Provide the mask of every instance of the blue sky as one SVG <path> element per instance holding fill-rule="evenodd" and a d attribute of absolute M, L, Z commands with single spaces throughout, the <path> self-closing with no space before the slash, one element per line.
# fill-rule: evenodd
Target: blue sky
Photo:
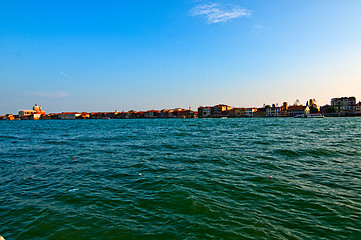
<path fill-rule="evenodd" d="M 265 104 L 288 102 L 292 105 L 298 98 L 303 104 L 310 98 L 315 98 L 319 104 L 329 103 L 331 97 L 354 96 L 361 101 L 361 1 L 357 0 L 231 0 L 209 1 L 193 0 L 76 1 L 32 1 L 2 0 L 0 6 L 0 114 L 15 113 L 20 109 L 29 109 L 37 102 L 46 112 L 79 111 L 118 111 L 158 109 L 181 107 L 185 108 L 222 103 L 237 107 L 259 107 Z"/>

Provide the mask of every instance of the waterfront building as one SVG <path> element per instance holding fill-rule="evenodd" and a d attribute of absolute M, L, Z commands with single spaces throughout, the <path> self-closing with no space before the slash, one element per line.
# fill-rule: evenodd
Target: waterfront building
<path fill-rule="evenodd" d="M 230 110 L 232 112 L 231 116 L 234 117 L 241 118 L 239 117 L 244 117 L 246 116 L 245 112 L 246 114 L 246 108 L 232 108 L 234 109 Z"/>
<path fill-rule="evenodd" d="M 140 118 L 144 117 L 144 112 L 139 112 L 132 110 L 130 110 L 129 112 L 128 110 L 128 114 L 129 118 L 136 119 L 136 118 Z"/>
<path fill-rule="evenodd" d="M 79 118 L 84 119 L 89 119 L 90 117 L 90 113 L 85 112 L 81 112 Z"/>
<path fill-rule="evenodd" d="M 224 104 L 218 104 L 220 105 L 213 106 L 211 109 L 211 116 L 217 118 L 217 117 L 221 117 L 225 115 L 224 112 L 232 109 L 233 108 L 229 106 Z"/>
<path fill-rule="evenodd" d="M 310 99 L 306 104 L 306 106 L 308 106 L 310 110 L 310 113 L 318 113 L 320 112 L 320 108 L 317 104 L 315 99 Z"/>
<path fill-rule="evenodd" d="M 204 117 L 208 118 L 212 116 L 212 107 L 205 107 L 203 111 L 203 117 Z"/>
<path fill-rule="evenodd" d="M 320 107 L 320 112 L 323 116 L 324 115 L 330 112 L 331 110 L 331 106 L 327 104 L 325 105 Z"/>
<path fill-rule="evenodd" d="M 283 102 L 283 104 L 281 108 L 280 115 L 280 117 L 287 117 L 288 103 L 289 102 Z"/>
<path fill-rule="evenodd" d="M 361 101 L 356 104 L 355 114 L 360 115 L 361 115 Z"/>
<path fill-rule="evenodd" d="M 210 118 L 211 116 L 211 108 L 213 108 L 208 106 L 204 107 L 202 106 L 198 108 L 198 117 L 201 118 Z"/>
<path fill-rule="evenodd" d="M 51 119 L 60 119 L 60 115 L 62 114 L 59 113 L 51 113 L 50 115 Z"/>
<path fill-rule="evenodd" d="M 264 107 L 262 108 L 258 108 L 256 112 L 253 113 L 253 116 L 256 117 L 266 117 L 266 108 Z"/>
<path fill-rule="evenodd" d="M 172 113 L 172 117 L 175 118 L 185 118 L 185 111 L 187 110 L 180 108 L 175 108 Z"/>
<path fill-rule="evenodd" d="M 160 112 L 159 110 L 148 110 L 150 111 L 146 111 L 144 114 L 144 117 L 147 118 L 157 118 L 159 116 Z"/>
<path fill-rule="evenodd" d="M 354 97 L 343 97 L 339 98 L 332 98 L 331 101 L 331 108 L 332 106 L 335 110 L 335 113 L 339 116 L 354 115 L 356 111 L 356 98 Z"/>
<path fill-rule="evenodd" d="M 46 112 L 44 111 L 42 111 L 42 107 L 35 104 L 35 105 L 32 110 L 19 110 L 19 112 L 18 114 L 20 119 L 27 120 L 29 120 L 40 119 L 41 117 L 46 115 Z"/>
<path fill-rule="evenodd" d="M 48 113 L 50 114 L 46 114 L 46 115 L 41 117 L 42 120 L 47 120 L 60 119 L 60 115 L 62 114 L 59 113 Z"/>
<path fill-rule="evenodd" d="M 281 106 L 280 117 L 287 117 L 287 110 L 286 110 L 282 107 Z"/>
<path fill-rule="evenodd" d="M 228 117 L 226 118 L 231 117 L 235 117 L 234 114 L 235 116 L 234 112 L 234 108 L 233 108 L 229 110 L 227 110 L 222 112 L 221 117 Z"/>
<path fill-rule="evenodd" d="M 51 116 L 49 114 L 45 114 L 47 115 L 41 117 L 41 120 L 51 120 Z"/>
<path fill-rule="evenodd" d="M 298 105 L 292 105 L 294 106 L 289 106 L 287 110 L 287 116 L 289 117 L 293 117 L 297 116 L 304 115 L 304 116 L 309 114 L 309 110 L 310 111 L 308 106 Z"/>
<path fill-rule="evenodd" d="M 60 119 L 65 120 L 73 120 L 80 116 L 81 116 L 81 114 L 76 112 L 62 112 L 60 115 Z"/>
<path fill-rule="evenodd" d="M 197 110 L 198 112 L 198 118 L 203 118 L 203 114 L 204 110 L 205 107 L 201 106 L 200 107 L 199 106 Z"/>
<path fill-rule="evenodd" d="M 125 119 L 129 118 L 129 113 L 127 112 L 120 112 L 116 115 L 116 119 Z"/>
<path fill-rule="evenodd" d="M 117 111 L 113 111 L 115 112 L 105 112 L 102 114 L 104 119 L 115 119 L 117 114 L 119 114 L 119 112 Z"/>
<path fill-rule="evenodd" d="M 17 117 L 11 114 L 5 114 L 7 115 L 3 116 L 3 120 L 15 120 L 16 118 Z"/>
<path fill-rule="evenodd" d="M 233 118 L 237 116 L 235 116 L 235 110 L 238 108 L 233 108 L 230 110 L 224 111 L 223 113 L 223 117 L 229 117 Z"/>
<path fill-rule="evenodd" d="M 173 116 L 173 111 L 175 110 L 169 109 L 163 109 L 160 111 L 159 118 L 172 118 Z"/>
<path fill-rule="evenodd" d="M 254 113 L 257 112 L 257 108 L 246 108 L 245 111 L 245 117 L 254 117 Z"/>
<path fill-rule="evenodd" d="M 137 118 L 144 118 L 144 116 L 145 112 L 143 111 L 139 111 L 141 112 L 137 112 Z"/>
<path fill-rule="evenodd" d="M 266 108 L 266 117 L 280 117 L 281 115 L 281 107 L 279 107 L 274 104 L 273 103 L 272 107 L 270 107 Z"/>
<path fill-rule="evenodd" d="M 90 118 L 93 119 L 102 119 L 103 117 L 103 113 L 101 112 L 91 112 L 90 114 Z"/>
<path fill-rule="evenodd" d="M 189 109 L 184 111 L 182 117 L 187 118 L 197 118 L 197 113 L 192 110 L 191 109 L 190 107 Z"/>

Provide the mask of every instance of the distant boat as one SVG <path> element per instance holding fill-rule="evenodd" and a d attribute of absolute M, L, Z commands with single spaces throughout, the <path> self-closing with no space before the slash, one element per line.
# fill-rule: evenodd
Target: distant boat
<path fill-rule="evenodd" d="M 318 113 L 314 113 L 312 114 L 308 114 L 306 115 L 302 114 L 294 116 L 294 118 L 324 118 L 324 116 L 322 114 Z"/>
<path fill-rule="evenodd" d="M 308 114 L 307 118 L 324 118 L 324 116 L 320 113 L 314 113 L 312 114 Z"/>
<path fill-rule="evenodd" d="M 320 113 L 312 113 L 314 114 L 309 114 L 305 115 L 307 114 L 302 114 L 294 116 L 294 118 L 324 118 L 324 116 Z"/>

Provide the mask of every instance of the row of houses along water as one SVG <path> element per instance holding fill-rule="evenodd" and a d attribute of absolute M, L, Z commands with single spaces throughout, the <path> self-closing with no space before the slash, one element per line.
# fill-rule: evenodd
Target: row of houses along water
<path fill-rule="evenodd" d="M 46 114 L 41 107 L 36 104 L 31 110 L 20 110 L 18 115 L 7 114 L 4 116 L 0 116 L 0 120 L 27 120 L 44 119 L 42 120 L 59 119 L 67 120 L 74 119 L 108 119 L 163 118 L 219 118 L 264 117 L 289 117 L 304 116 L 316 113 L 327 116 L 361 116 L 361 102 L 356 103 L 356 97 L 344 97 L 340 98 L 335 98 L 331 99 L 330 105 L 318 106 L 315 99 L 310 99 L 304 106 L 297 100 L 292 106 L 285 102 L 280 106 L 278 104 L 266 105 L 260 108 L 243 108 L 233 107 L 224 104 L 220 104 L 213 106 L 200 106 L 196 112 L 190 109 L 179 108 L 158 110 L 138 111 L 118 112 L 120 111 L 108 112 L 67 112 Z"/>
<path fill-rule="evenodd" d="M 310 110 L 309 106 L 298 105 L 288 106 L 288 102 L 284 102 L 282 106 L 277 106 L 279 104 L 265 105 L 261 108 L 233 108 L 227 105 L 222 104 L 214 106 L 200 107 L 198 109 L 198 117 L 203 118 L 207 118 L 230 117 L 263 117 L 293 117 L 299 115 L 305 115 L 309 114 Z"/>
<path fill-rule="evenodd" d="M 233 117 L 287 117 L 306 116 L 309 114 L 320 114 L 323 116 L 361 116 L 361 102 L 356 103 L 356 97 L 343 97 L 341 98 L 335 98 L 331 99 L 331 105 L 318 106 L 315 99 L 311 99 L 303 105 L 297 100 L 292 106 L 285 102 L 280 106 L 277 104 L 265 105 L 261 108 L 233 108 L 225 104 L 221 104 L 214 106 L 198 107 L 198 117 L 203 118 Z"/>

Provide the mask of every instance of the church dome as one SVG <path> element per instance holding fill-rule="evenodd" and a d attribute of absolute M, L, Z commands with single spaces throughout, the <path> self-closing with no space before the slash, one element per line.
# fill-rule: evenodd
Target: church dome
<path fill-rule="evenodd" d="M 35 106 L 34 105 L 33 110 L 38 112 L 41 111 L 41 107 L 39 107 L 36 103 Z"/>

